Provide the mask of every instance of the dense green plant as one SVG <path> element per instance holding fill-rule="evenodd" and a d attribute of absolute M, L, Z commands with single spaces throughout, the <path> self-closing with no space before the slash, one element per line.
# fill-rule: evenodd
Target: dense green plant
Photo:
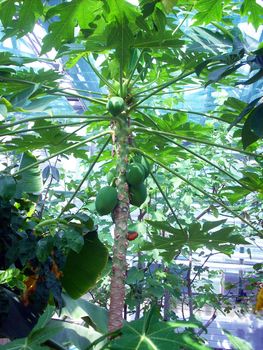
<path fill-rule="evenodd" d="M 74 0 L 52 5 L 47 2 L 2 0 L 0 4 L 0 18 L 3 28 L 3 40 L 10 37 L 20 38 L 32 32 L 36 21 L 46 25 L 47 32 L 43 39 L 40 57 L 19 57 L 7 51 L 0 52 L 0 73 L 1 153 L 7 160 L 0 181 L 1 214 L 8 208 L 7 240 L 0 241 L 1 269 L 7 271 L 2 280 L 3 288 L 28 298 L 29 288 L 28 277 L 36 276 L 34 287 L 45 284 L 47 291 L 41 300 L 45 306 L 52 296 L 60 312 L 72 317 L 83 318 L 87 327 L 80 325 L 71 328 L 62 322 L 52 320 L 45 333 L 46 319 L 53 314 L 50 306 L 28 336 L 14 342 L 14 349 L 47 346 L 60 349 L 70 340 L 46 343 L 63 328 L 75 336 L 70 341 L 81 349 L 143 349 L 147 346 L 152 349 L 207 349 L 200 336 L 205 327 L 194 315 L 205 305 L 212 305 L 214 311 L 232 308 L 221 295 L 217 295 L 209 283 L 215 272 L 210 271 L 207 280 L 201 275 L 209 258 L 218 252 L 231 256 L 237 244 L 248 244 L 248 239 L 262 238 L 258 209 L 262 194 L 262 103 L 260 95 L 247 103 L 231 96 L 216 108 L 206 113 L 180 108 L 187 91 L 210 85 L 219 91 L 225 87 L 244 86 L 260 81 L 263 70 L 261 45 L 254 51 L 249 51 L 241 32 L 229 19 L 244 16 L 255 28 L 259 27 L 263 8 L 253 0 L 239 3 L 228 1 L 158 1 L 142 0 L 135 6 L 123 0 Z M 62 292 L 63 282 L 62 273 L 67 259 L 79 259 L 79 269 L 88 270 L 83 252 L 86 243 L 96 234 L 109 251 L 108 265 L 103 269 L 105 261 L 94 270 L 99 251 L 88 249 L 91 276 L 84 282 L 70 271 L 73 283 L 64 287 L 73 296 L 79 296 L 103 276 L 92 293 L 109 310 L 108 314 L 83 299 L 75 302 Z M 32 62 L 50 62 L 42 57 L 52 49 L 56 50 L 58 59 L 63 58 L 67 70 L 83 59 L 97 76 L 102 91 L 81 91 L 61 88 L 59 82 L 64 76 L 51 70 L 29 68 Z M 47 111 L 52 101 L 63 96 L 82 99 L 87 102 L 87 110 L 81 114 L 55 115 Z M 68 155 L 78 158 L 84 174 L 81 180 L 75 180 L 68 170 L 58 171 L 58 162 Z M 190 313 L 180 322 L 174 311 L 178 302 Z M 203 265 L 193 272 L 193 253 L 206 257 Z M 38 165 L 46 163 L 43 173 L 46 184 L 43 192 Z M 133 242 L 127 239 L 128 230 L 139 232 L 139 238 Z M 180 254 L 188 259 L 188 266 L 183 266 L 175 260 Z M 136 321 L 123 323 L 129 312 L 135 315 Z M 126 256 L 137 261 L 127 271 Z M 35 158 L 30 152 L 44 149 L 46 153 Z M 90 156 L 87 146 L 95 142 L 95 153 Z M 64 183 L 64 191 L 58 190 L 54 181 Z M 9 250 L 16 249 L 15 258 L 10 259 Z M 213 221 L 205 220 L 206 213 L 213 214 Z M 18 170 L 16 164 L 19 154 L 23 154 Z M 250 68 L 252 74 L 243 73 L 242 67 Z M 109 233 L 114 223 L 114 240 Z M 75 334 L 85 334 L 84 341 Z M 104 327 L 108 317 L 108 330 Z M 202 283 L 196 283 L 200 275 Z M 35 290 L 31 288 L 33 298 Z"/>

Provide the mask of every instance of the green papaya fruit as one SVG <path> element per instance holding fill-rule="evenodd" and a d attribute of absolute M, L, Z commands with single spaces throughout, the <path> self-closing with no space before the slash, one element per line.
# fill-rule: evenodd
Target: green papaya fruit
<path fill-rule="evenodd" d="M 98 193 L 96 197 L 95 206 L 98 213 L 102 216 L 111 213 L 117 204 L 118 199 L 117 196 L 117 191 L 114 187 L 110 186 L 104 186 Z"/>
<path fill-rule="evenodd" d="M 141 183 L 141 184 L 135 187 L 133 186 L 130 187 L 130 204 L 139 207 L 144 203 L 147 197 L 147 191 L 146 187 L 144 183 Z"/>
<path fill-rule="evenodd" d="M 146 179 L 149 175 L 151 170 L 151 166 L 148 160 L 144 157 L 140 155 L 136 155 L 138 156 L 135 156 L 133 160 L 135 163 L 139 163 L 140 164 L 144 167 L 145 173 L 145 177 Z"/>
<path fill-rule="evenodd" d="M 63 271 L 63 276 L 61 280 L 62 286 L 66 291 L 73 299 L 77 299 L 83 295 L 95 285 L 98 279 L 106 265 L 108 260 L 108 250 L 104 245 L 99 239 L 96 231 L 88 233 L 84 238 L 84 245 L 78 253 L 71 250 L 68 255 L 66 261 Z"/>
<path fill-rule="evenodd" d="M 140 184 L 144 181 L 145 177 L 145 171 L 143 165 L 142 165 L 138 163 L 132 163 L 128 165 L 126 173 L 126 179 L 129 185 L 136 186 Z"/>
<path fill-rule="evenodd" d="M 123 110 L 124 112 L 125 107 L 125 103 L 123 99 L 124 98 L 122 98 L 118 96 L 113 96 L 115 97 L 111 97 L 108 102 L 106 107 L 109 112 L 114 116 L 115 116 L 119 115 Z"/>

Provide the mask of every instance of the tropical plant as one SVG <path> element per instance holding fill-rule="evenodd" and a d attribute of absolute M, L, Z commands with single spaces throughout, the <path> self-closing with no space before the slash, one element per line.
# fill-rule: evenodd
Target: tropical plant
<path fill-rule="evenodd" d="M 263 69 L 261 44 L 253 51 L 249 50 L 240 30 L 232 23 L 242 16 L 258 30 L 263 10 L 256 0 L 232 1 L 207 1 L 141 0 L 137 6 L 123 0 L 83 0 L 57 1 L 1 0 L 0 5 L 0 18 L 3 28 L 3 39 L 30 36 L 36 23 L 47 30 L 42 42 L 40 57 L 28 57 L 16 55 L 7 50 L 0 52 L 0 110 L 1 118 L 0 131 L 3 168 L 0 180 L 0 213 L 3 223 L 0 241 L 1 261 L 1 301 L 11 303 L 18 295 L 24 309 L 33 308 L 34 318 L 21 334 L 3 332 L 11 338 L 22 337 L 2 348 L 48 348 L 63 349 L 68 339 L 60 337 L 61 345 L 54 341 L 54 333 L 63 329 L 74 336 L 73 344 L 81 349 L 207 349 L 200 336 L 209 325 L 203 325 L 194 315 L 206 304 L 213 305 L 214 311 L 232 308 L 221 295 L 216 295 L 209 281 L 216 274 L 210 270 L 207 278 L 202 276 L 209 258 L 218 252 L 231 256 L 237 244 L 243 245 L 262 237 L 259 209 L 262 196 L 262 97 L 260 93 L 250 101 L 244 101 L 230 95 L 209 111 L 199 107 L 198 111 L 180 107 L 192 92 L 209 86 L 219 92 L 226 88 L 235 91 L 235 86 L 261 84 Z M 51 63 L 45 56 L 52 48 L 68 70 L 82 62 L 87 63 L 99 81 L 100 91 L 60 87 L 63 75 L 51 69 L 33 69 L 32 63 Z M 53 114 L 49 108 L 60 97 L 81 99 L 87 103 L 84 113 Z M 52 320 L 45 334 L 46 318 L 51 318 L 51 302 L 61 313 L 86 320 L 84 325 L 70 326 L 60 320 Z M 102 309 L 84 300 L 74 301 L 68 297 L 77 298 L 93 288 L 92 293 L 109 310 L 107 316 Z M 78 159 L 79 169 L 84 169 L 82 178 L 59 165 L 68 156 Z M 174 311 L 178 300 L 189 313 L 180 320 Z M 200 268 L 193 271 L 193 253 L 205 258 Z M 182 265 L 175 260 L 180 254 L 188 260 L 188 266 Z M 46 183 L 43 190 L 39 167 L 45 164 L 42 175 Z M 134 322 L 126 322 L 128 312 L 135 315 Z M 3 325 L 10 309 L 6 308 L 1 318 Z M 136 260 L 127 270 L 127 258 Z M 89 145 L 95 145 L 95 151 L 90 152 Z M 109 234 L 114 224 L 114 238 Z M 108 317 L 108 331 L 104 326 Z M 47 306 L 47 311 L 37 320 Z"/>

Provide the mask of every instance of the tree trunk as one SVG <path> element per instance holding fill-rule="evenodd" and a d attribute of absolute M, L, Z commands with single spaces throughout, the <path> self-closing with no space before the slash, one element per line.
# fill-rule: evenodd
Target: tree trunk
<path fill-rule="evenodd" d="M 128 185 L 126 182 L 125 174 L 128 161 L 128 132 L 127 115 L 121 114 L 116 122 L 115 131 L 116 141 L 117 171 L 118 176 L 116 183 L 118 194 L 118 204 L 115 209 L 113 215 L 115 226 L 114 235 L 113 258 L 112 275 L 111 279 L 110 298 L 109 323 L 108 327 L 110 332 L 114 331 L 122 327 L 123 321 L 123 317 L 122 313 L 124 308 L 125 293 L 126 263 L 126 252 L 128 244 L 127 237 L 127 229 L 129 214 L 129 198 Z"/>
<path fill-rule="evenodd" d="M 171 297 L 170 292 L 166 289 L 165 288 L 164 297 L 163 314 L 164 316 L 163 317 L 164 321 L 169 321 L 170 319 L 170 305 Z"/>

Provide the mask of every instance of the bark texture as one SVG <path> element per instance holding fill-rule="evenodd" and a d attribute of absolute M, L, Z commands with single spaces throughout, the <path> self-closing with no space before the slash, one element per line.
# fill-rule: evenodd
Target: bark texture
<path fill-rule="evenodd" d="M 129 215 L 129 198 L 128 185 L 126 182 L 125 174 L 128 161 L 128 132 L 127 115 L 122 114 L 117 122 L 115 126 L 117 166 L 118 177 L 116 182 L 118 194 L 118 204 L 115 209 L 113 215 L 115 226 L 114 235 L 113 258 L 112 274 L 111 281 L 110 300 L 109 323 L 108 327 L 110 332 L 114 331 L 122 327 L 123 323 L 123 312 L 125 296 L 125 284 L 127 264 L 126 263 L 126 253 L 128 244 L 127 237 L 127 227 Z"/>

